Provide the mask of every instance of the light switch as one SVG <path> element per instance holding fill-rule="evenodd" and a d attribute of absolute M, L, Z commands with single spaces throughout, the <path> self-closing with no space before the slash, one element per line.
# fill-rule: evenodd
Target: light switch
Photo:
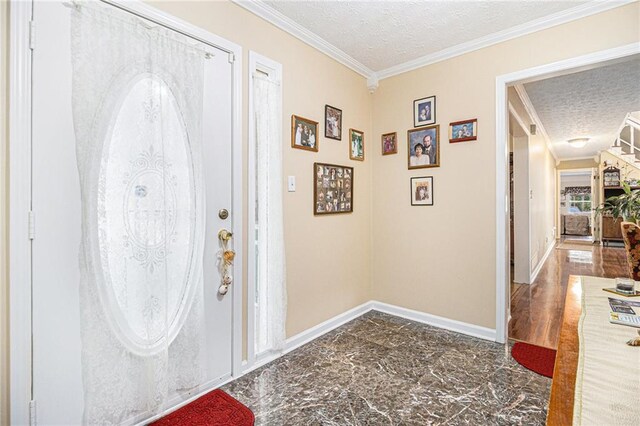
<path fill-rule="evenodd" d="M 295 176 L 288 176 L 288 192 L 295 192 L 296 188 Z"/>

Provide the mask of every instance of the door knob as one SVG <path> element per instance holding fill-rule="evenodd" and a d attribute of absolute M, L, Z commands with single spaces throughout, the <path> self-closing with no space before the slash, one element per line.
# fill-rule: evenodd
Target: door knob
<path fill-rule="evenodd" d="M 225 229 L 223 229 L 219 231 L 218 236 L 220 240 L 223 244 L 227 243 L 232 238 L 233 234 L 233 233 Z"/>
<path fill-rule="evenodd" d="M 227 247 L 230 240 L 232 239 L 233 233 L 225 229 L 221 229 L 218 234 L 218 237 L 221 243 L 222 248 L 221 283 L 218 290 L 219 294 L 224 296 L 228 291 L 229 286 L 232 284 L 233 280 L 230 271 L 233 265 L 233 261 L 235 257 L 235 252 Z"/>

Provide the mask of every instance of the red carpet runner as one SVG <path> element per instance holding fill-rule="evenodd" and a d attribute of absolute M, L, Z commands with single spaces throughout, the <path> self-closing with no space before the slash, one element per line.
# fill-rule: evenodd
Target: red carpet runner
<path fill-rule="evenodd" d="M 555 362 L 556 350 L 546 348 L 521 342 L 516 342 L 512 348 L 511 355 L 520 364 L 526 368 L 539 374 L 548 377 L 552 379 Z"/>
<path fill-rule="evenodd" d="M 222 390 L 217 389 L 210 392 L 181 408 L 151 424 L 155 426 L 239 426 L 254 426 L 254 415 L 248 408 Z"/>

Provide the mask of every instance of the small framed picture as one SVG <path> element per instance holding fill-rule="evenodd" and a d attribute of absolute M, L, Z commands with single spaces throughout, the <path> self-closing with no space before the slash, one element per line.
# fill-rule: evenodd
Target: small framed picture
<path fill-rule="evenodd" d="M 321 163 L 314 163 L 314 198 L 313 203 L 314 215 L 321 215 L 353 212 L 353 185 L 354 171 L 352 167 Z"/>
<path fill-rule="evenodd" d="M 411 206 L 433 206 L 434 203 L 433 198 L 433 176 L 427 176 L 423 177 L 411 177 Z"/>
<path fill-rule="evenodd" d="M 397 132 L 389 133 L 381 135 L 382 155 L 397 154 Z"/>
<path fill-rule="evenodd" d="M 412 169 L 436 167 L 440 167 L 439 142 L 439 125 L 421 128 L 408 130 L 408 168 Z"/>
<path fill-rule="evenodd" d="M 452 143 L 477 140 L 477 119 L 470 119 L 461 121 L 453 122 L 449 124 L 449 142 Z"/>
<path fill-rule="evenodd" d="M 342 130 L 342 110 L 336 108 L 329 105 L 325 105 L 325 137 L 330 139 L 341 140 Z"/>
<path fill-rule="evenodd" d="M 349 149 L 350 159 L 360 161 L 364 161 L 364 132 L 354 129 L 349 129 L 350 140 Z"/>
<path fill-rule="evenodd" d="M 436 97 L 434 96 L 424 98 L 420 99 L 414 101 L 414 127 L 419 127 L 434 124 L 436 121 Z"/>
<path fill-rule="evenodd" d="M 294 148 L 318 152 L 318 143 L 317 132 L 318 122 L 294 115 L 292 115 L 292 121 L 291 146 Z"/>

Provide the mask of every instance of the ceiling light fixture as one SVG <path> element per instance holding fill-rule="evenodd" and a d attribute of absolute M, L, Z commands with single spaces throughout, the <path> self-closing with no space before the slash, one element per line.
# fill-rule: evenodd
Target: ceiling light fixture
<path fill-rule="evenodd" d="M 581 148 L 585 146 L 589 140 L 589 138 L 574 138 L 576 139 L 571 139 L 566 142 L 570 143 L 568 144 L 575 148 Z"/>

